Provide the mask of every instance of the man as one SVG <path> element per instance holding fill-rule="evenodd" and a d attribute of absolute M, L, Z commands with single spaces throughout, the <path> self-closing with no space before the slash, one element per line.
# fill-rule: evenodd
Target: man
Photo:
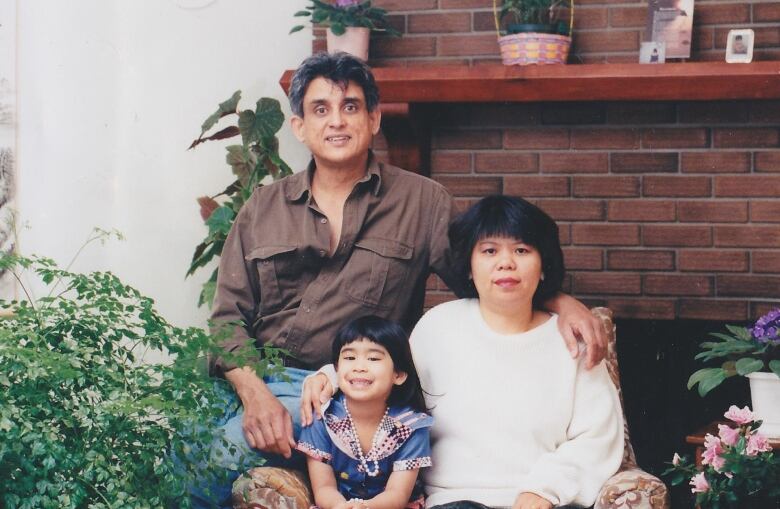
<path fill-rule="evenodd" d="M 370 313 L 397 321 L 410 330 L 421 314 L 426 280 L 431 270 L 452 286 L 455 279 L 449 271 L 447 229 L 454 210 L 452 198 L 442 186 L 427 178 L 376 161 L 369 148 L 373 137 L 380 129 L 379 93 L 369 67 L 353 57 L 342 53 L 337 55 L 317 54 L 306 59 L 294 74 L 289 94 L 293 116 L 290 122 L 295 135 L 313 154 L 307 170 L 257 190 L 241 210 L 226 241 L 221 260 L 213 317 L 216 322 L 242 320 L 247 326 L 239 329 L 223 346 L 228 353 L 248 344 L 274 345 L 291 352 L 284 360 L 288 381 L 259 378 L 251 368 L 232 364 L 222 358 L 214 359 L 211 370 L 229 380 L 241 403 L 225 416 L 226 435 L 239 451 L 267 459 L 267 465 L 290 466 L 299 424 L 299 401 L 303 377 L 329 360 L 330 345 L 337 329 L 350 319 Z M 570 297 L 561 294 L 546 305 L 560 314 L 573 356 L 577 353 L 575 334 L 582 336 L 588 345 L 590 366 L 602 359 L 606 340 L 587 308 Z M 212 495 L 228 506 L 230 485 L 210 486 Z M 206 507 L 208 495 L 197 491 L 192 496 L 196 507 Z M 237 455 L 222 451 L 225 466 L 235 463 Z"/>

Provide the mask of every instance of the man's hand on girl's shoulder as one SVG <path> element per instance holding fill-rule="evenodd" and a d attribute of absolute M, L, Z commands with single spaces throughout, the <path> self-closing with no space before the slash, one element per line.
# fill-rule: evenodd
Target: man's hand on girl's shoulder
<path fill-rule="evenodd" d="M 334 391 L 331 383 L 328 377 L 325 373 L 320 372 L 306 378 L 302 389 L 300 410 L 301 414 L 301 425 L 308 426 L 312 424 L 315 418 L 322 419 L 322 405 L 330 399 Z"/>

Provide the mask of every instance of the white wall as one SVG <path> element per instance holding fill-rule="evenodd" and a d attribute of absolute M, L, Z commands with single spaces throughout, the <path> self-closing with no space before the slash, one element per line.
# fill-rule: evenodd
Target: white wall
<path fill-rule="evenodd" d="M 307 3 L 303 0 L 23 0 L 18 2 L 18 206 L 21 219 L 20 244 L 22 252 L 43 254 L 65 265 L 95 226 L 122 231 L 127 240 L 88 248 L 73 267 L 78 270 L 110 270 L 157 301 L 163 315 L 177 325 L 203 325 L 207 312 L 196 307 L 200 286 L 211 271 L 202 269 L 194 278 L 183 279 L 194 248 L 207 233 L 194 198 L 223 190 L 231 181 L 230 169 L 224 162 L 224 142 L 212 142 L 192 151 L 185 150 L 199 133 L 201 122 L 237 89 L 243 90 L 242 109 L 252 108 L 261 96 L 277 97 L 289 119 L 289 109 L 278 82 L 283 70 L 296 67 L 311 51 L 310 33 L 286 34 L 298 20 L 291 15 Z M 295 168 L 305 164 L 309 155 L 284 126 L 280 139 L 282 156 Z"/>

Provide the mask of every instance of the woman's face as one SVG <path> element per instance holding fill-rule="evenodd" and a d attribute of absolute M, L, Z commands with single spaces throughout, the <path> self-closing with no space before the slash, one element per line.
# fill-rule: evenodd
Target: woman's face
<path fill-rule="evenodd" d="M 515 304 L 530 303 L 540 281 L 542 270 L 542 259 L 537 249 L 516 239 L 501 237 L 486 237 L 477 242 L 472 252 L 471 261 L 471 275 L 481 302 L 498 305 L 510 303 Z"/>

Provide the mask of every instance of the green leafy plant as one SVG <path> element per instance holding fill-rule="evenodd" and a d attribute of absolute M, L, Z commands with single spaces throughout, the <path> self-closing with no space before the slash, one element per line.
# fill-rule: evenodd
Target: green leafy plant
<path fill-rule="evenodd" d="M 530 24 L 551 25 L 556 23 L 559 9 L 563 2 L 562 0 L 502 0 L 499 16 L 500 21 L 508 17 L 509 23 L 522 24 Z M 564 30 L 568 35 L 568 27 L 564 24 Z"/>
<path fill-rule="evenodd" d="M 698 393 L 703 396 L 722 383 L 725 379 L 737 375 L 745 376 L 756 371 L 772 372 L 780 378 L 780 309 L 775 309 L 758 319 L 752 327 L 726 326 L 728 333 L 710 333 L 716 340 L 700 343 L 702 350 L 695 358 L 705 362 L 710 360 L 724 358 L 725 360 L 720 367 L 704 368 L 693 373 L 688 380 L 688 390 L 698 384 Z"/>
<path fill-rule="evenodd" d="M 318 0 L 312 0 L 312 4 L 297 12 L 294 16 L 299 17 L 310 17 L 312 23 L 328 27 L 336 35 L 343 35 L 348 27 L 361 27 L 368 28 L 373 31 L 381 31 L 393 36 L 400 36 L 400 33 L 388 25 L 387 18 L 387 11 L 380 8 L 373 7 L 370 0 L 361 2 L 354 0 L 338 0 L 333 4 Z M 305 25 L 297 25 L 290 30 L 291 34 L 303 29 Z"/>
<path fill-rule="evenodd" d="M 51 259 L 7 254 L 0 257 L 0 266 L 18 279 L 24 299 L 1 302 L 0 335 L 0 508 L 132 508 L 189 507 L 184 487 L 211 459 L 206 444 L 219 439 L 221 431 L 212 423 L 224 410 L 218 383 L 204 374 L 205 356 L 219 352 L 220 334 L 213 336 L 201 329 L 173 327 L 156 311 L 153 301 L 108 272 L 74 273 L 57 267 Z M 268 349 L 264 365 L 254 365 L 261 371 L 278 356 L 278 351 Z M 245 363 L 257 353 L 246 351 L 229 358 Z M 109 232 L 99 231 L 88 242 L 105 239 Z M 32 287 L 45 289 L 45 296 L 35 299 Z"/>
<path fill-rule="evenodd" d="M 190 144 L 191 149 L 207 141 L 228 139 L 240 135 L 242 144 L 226 146 L 226 162 L 231 167 L 235 180 L 222 191 L 212 196 L 198 197 L 201 216 L 208 228 L 207 236 L 196 248 L 186 275 L 189 276 L 215 258 L 220 256 L 228 233 L 238 212 L 257 186 L 261 186 L 264 179 L 270 175 L 274 181 L 291 174 L 292 170 L 282 159 L 278 152 L 278 141 L 276 135 L 285 121 L 278 100 L 263 97 L 257 101 L 255 110 L 239 111 L 238 104 L 241 98 L 241 91 L 236 91 L 229 99 L 219 104 L 218 109 L 203 122 L 199 137 Z M 203 286 L 198 305 L 211 305 L 215 293 L 218 269 L 214 269 L 209 279 Z M 210 135 L 206 135 L 222 118 L 236 115 L 236 124 L 224 128 Z"/>

